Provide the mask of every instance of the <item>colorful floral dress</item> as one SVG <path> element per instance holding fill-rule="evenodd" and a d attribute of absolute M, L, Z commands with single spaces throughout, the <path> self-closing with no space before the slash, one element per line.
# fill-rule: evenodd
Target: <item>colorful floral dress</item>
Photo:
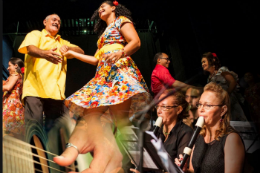
<path fill-rule="evenodd" d="M 11 91 L 9 93 L 8 91 L 4 92 L 3 97 L 3 130 L 4 134 L 11 134 L 9 133 L 18 134 L 24 134 L 25 127 L 24 124 L 24 108 L 21 102 L 20 97 L 22 93 L 22 86 L 23 88 L 22 77 L 20 73 L 19 75 L 18 73 L 19 77 L 16 83 Z"/>
<path fill-rule="evenodd" d="M 119 16 L 109 25 L 99 39 L 97 43 L 98 51 L 95 56 L 99 61 L 96 71 L 95 77 L 88 82 L 85 86 L 76 92 L 65 100 L 65 104 L 73 113 L 77 115 L 82 116 L 84 109 L 90 108 L 94 108 L 102 106 L 106 106 L 115 105 L 121 103 L 130 98 L 131 98 L 131 106 L 130 110 L 132 114 L 138 111 L 144 107 L 150 100 L 150 95 L 148 91 L 148 88 L 139 70 L 134 62 L 130 56 L 125 57 L 120 59 L 114 64 L 109 64 L 102 58 L 103 54 L 113 53 L 119 51 L 124 48 L 127 43 L 126 41 L 120 32 L 121 27 L 123 23 L 132 23 L 127 17 Z"/>

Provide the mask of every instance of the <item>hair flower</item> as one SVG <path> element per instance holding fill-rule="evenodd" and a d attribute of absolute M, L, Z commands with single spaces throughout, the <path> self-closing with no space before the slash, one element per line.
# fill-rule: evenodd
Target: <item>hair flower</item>
<path fill-rule="evenodd" d="M 213 57 L 217 57 L 216 53 L 212 53 Z"/>
<path fill-rule="evenodd" d="M 24 67 L 21 68 L 21 72 L 23 75 L 24 71 Z"/>
<path fill-rule="evenodd" d="M 116 7 L 118 4 L 119 3 L 115 0 L 113 2 L 113 3 Z"/>

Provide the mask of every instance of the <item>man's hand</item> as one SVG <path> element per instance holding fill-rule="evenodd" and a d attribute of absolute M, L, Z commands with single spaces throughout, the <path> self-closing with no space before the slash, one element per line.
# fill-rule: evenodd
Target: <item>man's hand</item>
<path fill-rule="evenodd" d="M 45 55 L 44 57 L 46 60 L 51 62 L 55 64 L 61 63 L 63 59 L 62 59 L 60 54 L 59 54 L 54 51 L 58 49 L 56 48 L 55 48 L 48 50 L 44 51 Z"/>

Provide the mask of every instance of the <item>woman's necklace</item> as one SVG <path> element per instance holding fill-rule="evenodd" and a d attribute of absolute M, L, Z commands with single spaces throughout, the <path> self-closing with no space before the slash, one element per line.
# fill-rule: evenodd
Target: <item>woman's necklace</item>
<path fill-rule="evenodd" d="M 168 135 L 169 135 L 173 127 L 172 127 L 169 132 L 164 131 L 164 128 L 163 130 L 163 134 L 167 136 Z"/>
<path fill-rule="evenodd" d="M 167 132 L 163 131 L 164 136 L 165 135 L 169 135 L 170 133 L 171 132 Z"/>

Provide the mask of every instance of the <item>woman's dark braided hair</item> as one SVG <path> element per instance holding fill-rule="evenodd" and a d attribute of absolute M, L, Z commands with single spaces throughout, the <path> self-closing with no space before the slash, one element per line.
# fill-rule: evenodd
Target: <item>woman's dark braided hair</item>
<path fill-rule="evenodd" d="M 97 18 L 97 21 L 94 26 L 94 32 L 98 34 L 98 37 L 102 36 L 101 35 L 105 30 L 107 26 L 106 22 L 100 19 L 99 16 L 99 7 L 94 13 L 91 18 L 91 21 L 95 21 Z M 131 12 L 123 5 L 119 4 L 116 6 L 115 13 L 116 17 L 120 16 L 124 16 L 128 18 L 128 19 L 132 21 Z M 115 6 L 112 1 L 105 1 L 101 3 L 101 6 L 104 2 L 105 3 L 111 6 Z"/>

